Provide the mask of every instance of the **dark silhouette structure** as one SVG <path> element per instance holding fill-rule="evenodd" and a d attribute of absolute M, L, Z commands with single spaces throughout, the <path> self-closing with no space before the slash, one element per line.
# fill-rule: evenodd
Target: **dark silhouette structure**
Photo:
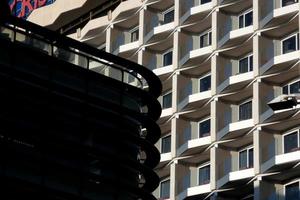
<path fill-rule="evenodd" d="M 91 47 L 28 22 L 12 17 L 7 17 L 1 22 L 0 45 L 0 118 L 1 122 L 0 131 L 0 165 L 1 199 L 15 200 L 19 199 L 68 200 L 84 199 L 89 200 L 111 200 L 156 199 L 150 194 L 158 185 L 159 179 L 152 169 L 158 164 L 160 157 L 158 150 L 154 146 L 160 136 L 160 130 L 155 121 L 159 118 L 161 111 L 160 105 L 156 99 L 161 94 L 161 84 L 159 80 L 152 72 L 137 64 Z"/>

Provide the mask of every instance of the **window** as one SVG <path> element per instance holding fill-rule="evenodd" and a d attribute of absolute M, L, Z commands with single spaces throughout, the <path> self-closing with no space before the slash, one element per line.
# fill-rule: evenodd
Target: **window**
<path fill-rule="evenodd" d="M 173 65 L 172 64 L 172 60 L 173 52 L 171 51 L 166 52 L 168 53 L 163 54 L 163 66 Z"/>
<path fill-rule="evenodd" d="M 163 109 L 169 108 L 172 107 L 172 93 L 170 92 L 166 94 L 163 96 Z"/>
<path fill-rule="evenodd" d="M 252 168 L 253 166 L 253 148 L 251 147 L 252 148 L 248 148 L 239 152 L 239 167 L 240 171 L 242 169 Z"/>
<path fill-rule="evenodd" d="M 171 135 L 169 135 L 163 138 L 162 139 L 161 149 L 161 153 L 169 153 L 171 150 Z"/>
<path fill-rule="evenodd" d="M 249 26 L 251 26 L 253 23 L 253 12 L 252 10 L 247 12 L 246 12 L 239 16 L 239 28 L 243 28 Z"/>
<path fill-rule="evenodd" d="M 200 92 L 202 92 L 207 91 L 211 89 L 211 75 L 209 75 L 205 77 L 200 79 L 199 81 L 200 87 Z"/>
<path fill-rule="evenodd" d="M 135 28 L 130 31 L 131 38 L 131 42 L 134 42 L 139 40 L 139 31 L 138 27 Z"/>
<path fill-rule="evenodd" d="M 282 41 L 282 54 L 284 54 L 289 53 L 294 51 L 299 50 L 299 33 L 297 34 L 295 34 L 283 40 Z"/>
<path fill-rule="evenodd" d="M 298 80 L 298 81 L 290 83 L 284 86 L 282 92 L 283 90 L 283 94 L 293 94 L 300 93 L 300 80 Z"/>
<path fill-rule="evenodd" d="M 284 138 L 284 153 L 287 153 L 292 152 L 296 150 L 298 150 L 299 146 L 299 130 L 295 130 L 297 131 L 294 131 L 283 136 Z"/>
<path fill-rule="evenodd" d="M 163 23 L 166 24 L 174 21 L 174 9 L 172 8 L 171 10 L 167 10 L 164 14 L 164 18 Z"/>
<path fill-rule="evenodd" d="M 206 119 L 206 120 L 199 122 L 198 127 L 199 125 L 198 129 L 199 127 L 199 138 L 206 137 L 204 136 L 209 136 L 210 134 L 210 119 Z"/>
<path fill-rule="evenodd" d="M 296 183 L 289 184 L 285 186 L 285 200 L 299 200 L 300 198 L 299 186 L 299 182 L 294 182 Z"/>
<path fill-rule="evenodd" d="M 295 3 L 299 1 L 297 0 L 282 0 L 281 4 L 282 2 L 282 7 L 290 5 Z"/>
<path fill-rule="evenodd" d="M 164 199 L 168 199 L 170 196 L 170 180 L 166 180 L 166 181 L 161 182 L 160 187 L 160 198 Z"/>
<path fill-rule="evenodd" d="M 239 60 L 239 73 L 244 73 L 248 72 L 253 71 L 253 55 L 250 55 L 246 57 Z"/>
<path fill-rule="evenodd" d="M 239 120 L 244 120 L 251 119 L 252 117 L 252 101 L 251 101 L 244 103 L 239 106 Z"/>
<path fill-rule="evenodd" d="M 204 33 L 205 34 L 200 35 L 200 48 L 206 47 L 211 45 L 211 41 L 212 33 L 210 30 Z"/>
<path fill-rule="evenodd" d="M 200 0 L 200 3 L 201 5 L 204 4 L 211 2 L 211 0 Z"/>
<path fill-rule="evenodd" d="M 208 163 L 208 165 L 200 167 L 199 166 L 198 173 L 198 185 L 208 184 L 210 181 L 210 166 Z"/>

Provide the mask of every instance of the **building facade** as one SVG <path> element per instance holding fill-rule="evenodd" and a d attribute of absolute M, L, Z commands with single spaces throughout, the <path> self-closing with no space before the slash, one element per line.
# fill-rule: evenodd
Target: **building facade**
<path fill-rule="evenodd" d="M 176 0 L 129 0 L 123 2 L 106 16 L 94 19 L 69 36 L 98 48 L 141 64 L 158 75 L 163 84 L 163 95 L 159 97 L 163 110 L 159 122 L 162 133 L 162 137 L 156 145 L 161 151 L 161 160 L 156 170 L 160 177 L 160 184 L 154 194 L 158 199 L 180 200 L 185 199 L 248 199 L 263 200 L 300 199 L 300 150 L 300 116 L 299 107 L 277 111 L 270 109 L 267 103 L 284 94 L 295 94 L 300 92 L 299 12 L 300 4 L 297 0 Z"/>

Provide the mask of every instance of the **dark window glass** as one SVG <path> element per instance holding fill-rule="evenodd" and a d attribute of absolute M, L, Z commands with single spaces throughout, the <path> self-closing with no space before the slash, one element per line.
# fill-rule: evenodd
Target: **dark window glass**
<path fill-rule="evenodd" d="M 201 36 L 200 37 L 200 48 L 207 47 L 205 46 L 210 46 L 211 44 L 211 32 L 205 34 Z"/>
<path fill-rule="evenodd" d="M 207 120 L 200 123 L 199 124 L 199 138 L 207 136 L 211 135 L 210 134 L 210 119 Z"/>
<path fill-rule="evenodd" d="M 248 61 L 248 57 L 247 57 L 245 58 L 244 58 L 240 60 L 239 61 L 239 73 L 245 73 L 249 71 L 248 67 L 249 63 Z"/>
<path fill-rule="evenodd" d="M 170 11 L 164 14 L 164 24 L 166 24 L 174 21 L 174 10 L 173 10 L 171 11 Z"/>
<path fill-rule="evenodd" d="M 200 3 L 203 4 L 211 2 L 211 0 L 201 0 Z"/>
<path fill-rule="evenodd" d="M 170 93 L 163 96 L 163 109 L 168 108 L 170 108 L 172 105 L 172 93 Z"/>
<path fill-rule="evenodd" d="M 297 182 L 286 186 L 285 189 L 285 199 L 288 200 L 298 200 L 300 199 L 299 188 L 299 183 Z"/>
<path fill-rule="evenodd" d="M 244 120 L 251 119 L 252 117 L 252 101 L 248 102 L 239 106 L 239 120 Z"/>
<path fill-rule="evenodd" d="M 199 180 L 199 185 L 208 184 L 210 181 L 210 165 L 200 168 L 199 169 L 199 178 L 198 176 Z"/>
<path fill-rule="evenodd" d="M 169 52 L 165 54 L 164 53 L 163 60 L 163 66 L 173 65 L 172 64 L 172 56 L 173 54 L 171 50 L 170 52 Z"/>
<path fill-rule="evenodd" d="M 252 54 L 249 58 L 249 63 L 250 61 L 249 66 L 249 71 L 253 71 L 253 58 Z"/>
<path fill-rule="evenodd" d="M 292 36 L 292 37 L 283 41 L 282 46 L 283 46 L 282 49 L 283 54 L 291 52 L 296 51 L 296 36 Z"/>
<path fill-rule="evenodd" d="M 293 151 L 298 148 L 298 136 L 297 132 L 294 132 L 288 135 L 284 136 L 284 153 L 287 153 Z"/>
<path fill-rule="evenodd" d="M 239 16 L 239 28 L 243 28 L 244 26 L 244 15 L 240 15 L 242 16 Z"/>
<path fill-rule="evenodd" d="M 253 24 L 253 12 L 252 11 L 250 12 L 245 15 L 245 27 L 249 26 Z"/>
<path fill-rule="evenodd" d="M 138 40 L 139 38 L 139 29 L 136 30 L 132 32 L 131 33 L 131 42 L 134 42 Z"/>
<path fill-rule="evenodd" d="M 239 152 L 239 169 L 246 169 L 247 167 L 247 150 L 246 150 Z"/>
<path fill-rule="evenodd" d="M 288 92 L 288 86 L 289 85 L 283 87 L 283 94 L 287 94 L 286 95 L 290 92 Z"/>
<path fill-rule="evenodd" d="M 254 148 L 248 150 L 248 168 L 252 168 L 253 166 L 253 162 L 254 164 L 253 160 L 254 162 L 253 157 L 253 149 Z"/>
<path fill-rule="evenodd" d="M 211 89 L 211 76 L 207 76 L 207 77 L 200 79 L 200 92 L 202 92 L 207 91 Z"/>
<path fill-rule="evenodd" d="M 171 150 L 171 135 L 163 138 L 162 137 L 162 142 L 161 153 L 169 153 Z"/>
<path fill-rule="evenodd" d="M 162 182 L 160 188 L 160 197 L 164 199 L 168 199 L 170 196 L 170 180 L 169 180 Z"/>
<path fill-rule="evenodd" d="M 299 1 L 297 0 L 282 0 L 282 7 L 290 5 L 295 3 Z"/>
<path fill-rule="evenodd" d="M 296 82 L 290 85 L 290 94 L 300 93 L 300 81 Z"/>

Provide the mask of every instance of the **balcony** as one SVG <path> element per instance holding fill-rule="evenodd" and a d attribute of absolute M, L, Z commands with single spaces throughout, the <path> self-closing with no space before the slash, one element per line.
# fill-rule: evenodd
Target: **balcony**
<path fill-rule="evenodd" d="M 145 37 L 144 39 L 145 43 L 152 43 L 156 41 L 161 41 L 168 37 L 171 34 L 175 27 L 174 18 L 174 8 L 172 7 L 164 11 L 159 13 L 154 13 L 150 11 L 145 12 L 145 18 L 146 20 L 144 25 L 145 29 Z"/>
<path fill-rule="evenodd" d="M 286 0 L 288 1 L 280 0 L 268 0 L 261 4 L 261 8 L 260 10 L 262 18 L 260 22 L 261 27 L 265 27 L 276 26 L 282 23 L 289 21 L 298 11 L 299 7 L 295 0 Z"/>
<path fill-rule="evenodd" d="M 178 193 L 177 198 L 178 200 L 182 200 L 188 197 L 195 197 L 199 198 L 207 196 L 211 191 L 210 180 L 210 165 L 208 164 L 203 164 L 205 165 L 201 165 L 198 167 L 189 167 L 188 169 L 184 169 L 186 172 L 183 176 L 179 182 L 178 187 L 179 195 Z"/>
<path fill-rule="evenodd" d="M 183 129 L 177 131 L 182 131 L 182 132 L 178 137 L 178 144 L 177 155 L 180 156 L 184 156 L 194 154 L 198 152 L 204 151 L 210 144 L 211 143 L 210 128 L 210 119 L 205 118 L 197 122 L 188 122 L 184 121 L 180 122 L 184 127 Z"/>
<path fill-rule="evenodd" d="M 252 81 L 254 77 L 253 68 L 253 57 L 250 51 L 246 55 L 244 55 L 239 59 L 231 59 L 225 58 L 221 56 L 218 57 L 218 65 L 220 66 L 224 66 L 219 68 L 220 71 L 218 79 L 217 93 L 223 93 L 231 91 L 236 91 L 241 89 L 245 87 Z"/>
<path fill-rule="evenodd" d="M 156 144 L 156 148 L 160 150 L 161 154 L 161 157 L 160 162 L 158 166 L 159 167 L 164 165 L 172 159 L 171 152 L 171 137 L 170 133 L 168 134 L 163 136 Z"/>
<path fill-rule="evenodd" d="M 183 67 L 193 65 L 195 65 L 204 61 L 213 51 L 211 44 L 212 40 L 212 34 L 210 28 L 211 27 L 206 27 L 209 29 L 203 30 L 197 35 L 186 35 L 182 33 L 180 36 L 181 36 L 180 41 L 183 45 L 180 48 L 180 55 L 179 66 Z M 208 24 L 202 24 L 202 28 L 210 25 Z"/>
<path fill-rule="evenodd" d="M 297 62 L 299 59 L 299 33 L 295 32 L 294 33 L 282 36 L 280 40 L 275 40 L 265 39 L 262 45 L 264 45 L 264 51 L 262 51 L 261 56 L 262 67 L 260 69 L 260 73 L 263 74 L 269 74 L 281 71 L 284 71 L 290 68 L 290 66 Z"/>
<path fill-rule="evenodd" d="M 212 9 L 213 7 L 211 0 L 193 1 L 195 0 L 185 0 L 183 1 L 182 2 L 181 11 L 180 24 L 186 24 L 195 22 L 200 20 L 206 17 Z"/>
<path fill-rule="evenodd" d="M 253 28 L 253 12 L 251 7 L 245 10 L 239 9 L 237 10 L 240 11 L 240 15 L 228 15 L 228 10 L 232 10 L 230 9 L 236 10 L 236 4 L 234 8 L 229 7 L 225 7 L 221 9 L 220 15 L 218 17 L 218 22 L 221 24 L 225 24 L 218 29 L 219 34 L 217 37 L 221 39 L 218 41 L 218 45 L 219 49 L 220 47 L 224 48 L 230 46 L 235 46 L 241 44 L 247 40 L 251 34 L 253 34 L 254 29 Z M 245 5 L 249 3 L 250 2 L 246 0 Z"/>
<path fill-rule="evenodd" d="M 233 187 L 237 185 L 246 184 L 250 179 L 254 177 L 253 158 L 253 149 L 250 145 L 250 147 L 245 148 L 238 151 L 234 150 L 229 151 L 229 150 L 218 149 L 218 154 L 217 175 L 218 179 L 217 180 L 217 188 Z"/>
<path fill-rule="evenodd" d="M 211 78 L 210 74 L 208 74 L 200 78 L 193 78 L 189 79 L 184 77 L 179 78 L 179 83 L 180 81 L 179 88 L 179 101 L 178 110 L 180 111 L 197 107 L 200 107 L 206 103 L 211 97 Z"/>

